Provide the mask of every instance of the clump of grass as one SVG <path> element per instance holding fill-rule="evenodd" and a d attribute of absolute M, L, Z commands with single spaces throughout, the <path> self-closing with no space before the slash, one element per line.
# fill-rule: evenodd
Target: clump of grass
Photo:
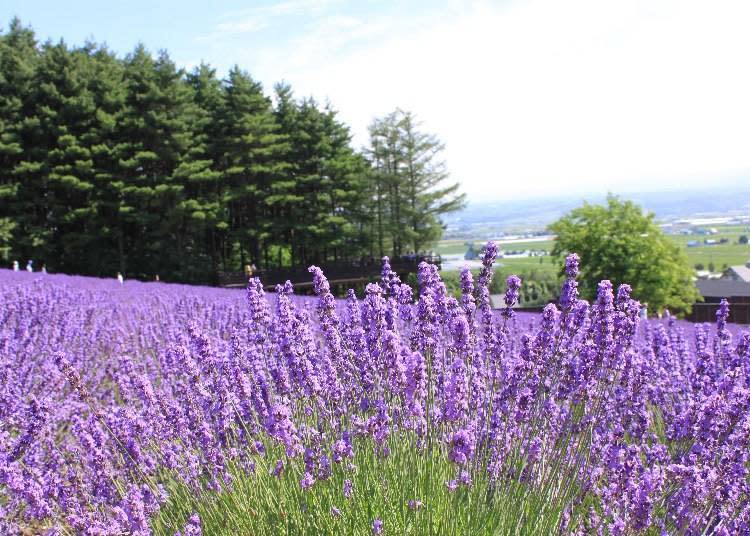
<path fill-rule="evenodd" d="M 192 513 L 198 513 L 205 534 L 242 534 L 265 535 L 290 534 L 371 534 L 374 520 L 382 519 L 384 534 L 443 535 L 488 534 L 551 534 L 560 523 L 564 508 L 563 501 L 551 501 L 523 483 L 513 482 L 494 487 L 482 471 L 473 472 L 469 485 L 461 482 L 455 466 L 440 449 L 416 451 L 413 437 L 389 440 L 390 453 L 387 457 L 377 454 L 378 449 L 373 441 L 365 438 L 357 444 L 356 464 L 333 464 L 331 477 L 319 480 L 308 491 L 299 486 L 305 470 L 301 456 L 290 460 L 278 445 L 269 445 L 265 455 L 255 457 L 253 469 L 234 463 L 231 468 L 232 485 L 218 493 L 192 490 L 180 479 L 168 480 L 169 499 L 151 525 L 155 534 L 171 535 L 183 525 Z M 343 491 L 346 479 L 352 482 L 353 494 L 347 500 Z M 278 459 L 284 459 L 284 469 L 278 477 L 273 474 Z M 448 485 L 455 480 L 455 490 Z"/>

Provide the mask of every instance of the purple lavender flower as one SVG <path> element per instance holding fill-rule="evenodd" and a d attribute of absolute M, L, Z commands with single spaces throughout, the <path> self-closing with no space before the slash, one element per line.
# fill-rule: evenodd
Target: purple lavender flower
<path fill-rule="evenodd" d="M 349 434 L 344 434 L 343 438 L 336 441 L 333 446 L 333 459 L 335 463 L 340 463 L 346 458 L 351 459 L 354 455 L 353 448 L 351 442 Z"/>
<path fill-rule="evenodd" d="M 276 463 L 274 467 L 271 472 L 272 475 L 276 477 L 280 477 L 284 469 L 284 465 L 283 460 L 279 459 Z"/>
<path fill-rule="evenodd" d="M 449 459 L 459 465 L 465 465 L 473 458 L 475 447 L 475 443 L 476 439 L 472 431 L 468 429 L 463 429 L 454 433 L 451 438 L 450 443 Z"/>
<path fill-rule="evenodd" d="M 454 346 L 458 352 L 464 352 L 469 341 L 470 330 L 468 322 L 465 316 L 460 315 L 453 319 L 451 328 L 454 340 Z"/>
<path fill-rule="evenodd" d="M 512 307 L 518 303 L 519 295 L 519 290 L 521 286 L 521 279 L 515 275 L 509 275 L 506 281 L 507 289 L 504 297 L 504 301 L 506 306 L 503 312 L 504 316 L 508 318 L 512 317 L 513 314 Z"/>
<path fill-rule="evenodd" d="M 305 473 L 303 477 L 300 481 L 300 487 L 304 490 L 308 490 L 314 485 L 315 481 L 314 477 L 308 472 L 305 472 Z"/>
<path fill-rule="evenodd" d="M 182 532 L 178 531 L 175 536 L 202 536 L 201 522 L 199 517 L 197 513 L 193 513 L 189 518 L 184 527 Z"/>
<path fill-rule="evenodd" d="M 383 533 L 383 524 L 382 520 L 378 519 L 375 519 L 372 524 L 372 533 L 375 535 L 379 535 Z"/>
<path fill-rule="evenodd" d="M 453 422 L 462 420 L 466 415 L 469 409 L 469 386 L 467 374 L 467 368 L 462 357 L 456 357 L 451 366 L 449 373 L 449 379 L 445 389 L 443 417 L 446 421 Z"/>
<path fill-rule="evenodd" d="M 576 279 L 579 274 L 579 269 L 580 257 L 575 253 L 571 253 L 566 257 L 565 266 L 565 273 L 569 279 Z"/>
<path fill-rule="evenodd" d="M 297 507 L 307 511 L 307 500 L 341 475 L 343 500 L 355 500 L 353 476 L 372 454 L 366 445 L 375 442 L 374 463 L 385 463 L 395 444 L 409 462 L 441 450 L 456 472 L 445 487 L 473 498 L 473 483 L 489 481 L 490 487 L 522 486 L 522 497 L 546 490 L 551 479 L 570 490 L 556 532 L 577 534 L 663 532 L 749 534 L 750 420 L 750 332 L 730 322 L 728 303 L 721 303 L 715 325 L 692 325 L 670 316 L 665 322 L 637 322 L 638 306 L 628 285 L 601 281 L 594 304 L 578 298 L 579 259 L 568 255 L 559 308 L 550 303 L 541 314 L 518 313 L 510 323 L 490 307 L 488 289 L 497 248 L 489 244 L 476 286 L 468 268 L 461 272 L 461 301 L 450 297 L 436 267 L 425 263 L 419 267 L 420 295 L 415 297 L 385 262 L 381 284 L 368 286 L 362 303 L 350 292 L 345 303 L 335 299 L 321 269 L 312 267 L 315 297 L 294 296 L 292 283 L 280 285 L 273 309 L 258 279 L 250 280 L 245 297 L 231 290 L 138 283 L 114 290 L 106 281 L 51 275 L 36 281 L 0 269 L 0 533 L 16 534 L 32 528 L 63 527 L 81 534 L 148 534 L 167 502 L 164 475 L 207 499 L 236 485 L 228 468 L 245 468 L 248 478 L 262 466 L 281 479 L 287 462 L 300 469 Z M 413 483 L 387 481 L 388 488 L 411 513 L 425 506 L 401 492 Z M 520 282 L 510 279 L 505 308 L 516 304 Z M 201 520 L 193 514 L 180 534 L 200 534 Z M 343 513 L 329 504 L 332 519 Z"/>
<path fill-rule="evenodd" d="M 346 499 L 350 499 L 353 495 L 354 490 L 353 487 L 353 482 L 349 479 L 345 479 L 343 485 L 343 494 L 345 498 Z"/>
<path fill-rule="evenodd" d="M 320 295 L 328 294 L 330 291 L 330 286 L 327 279 L 320 268 L 313 265 L 308 268 L 308 271 L 313 274 L 313 287 L 315 294 Z"/>
<path fill-rule="evenodd" d="M 481 260 L 483 267 L 480 273 L 479 280 L 479 287 L 485 287 L 490 285 L 492 273 L 491 268 L 499 251 L 498 245 L 492 241 L 488 241 L 485 247 L 485 250 Z"/>
<path fill-rule="evenodd" d="M 562 310 L 566 313 L 575 305 L 578 299 L 578 285 L 576 279 L 579 273 L 579 255 L 572 253 L 566 257 L 565 269 L 566 279 L 561 290 L 559 303 Z"/>

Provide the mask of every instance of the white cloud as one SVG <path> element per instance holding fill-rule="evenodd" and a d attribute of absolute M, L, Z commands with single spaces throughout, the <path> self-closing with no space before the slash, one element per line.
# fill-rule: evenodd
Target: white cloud
<path fill-rule="evenodd" d="M 224 36 L 234 34 L 253 32 L 259 31 L 268 27 L 271 21 L 266 17 L 258 15 L 250 15 L 236 21 L 224 22 L 217 25 L 214 36 L 219 35 Z"/>
<path fill-rule="evenodd" d="M 745 68 L 750 45 L 746 24 L 750 17 L 750 3 L 742 1 L 648 0 L 633 2 L 602 0 L 532 0 L 499 4 L 481 1 L 470 5 L 453 2 L 445 10 L 418 18 L 382 14 L 369 20 L 320 8 L 299 35 L 245 52 L 234 43 L 214 43 L 224 57 L 230 57 L 268 85 L 283 78 L 300 94 L 329 99 L 355 131 L 356 141 L 364 144 L 368 122 L 398 106 L 414 111 L 447 145 L 446 158 L 454 176 L 473 197 L 520 197 L 549 193 L 670 188 L 741 176 L 750 172 L 750 72 Z"/>
<path fill-rule="evenodd" d="M 210 34 L 197 37 L 198 41 L 208 42 L 243 34 L 258 32 L 274 25 L 279 19 L 290 16 L 316 16 L 322 13 L 340 0 L 286 0 L 272 4 L 260 6 L 244 10 L 227 13 L 222 16 L 222 22 L 218 23 Z"/>

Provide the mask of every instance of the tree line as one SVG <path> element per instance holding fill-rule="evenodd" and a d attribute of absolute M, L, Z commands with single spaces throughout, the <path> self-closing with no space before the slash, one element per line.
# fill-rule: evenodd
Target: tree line
<path fill-rule="evenodd" d="M 295 266 L 423 251 L 441 237 L 440 215 L 464 206 L 457 184 L 449 184 L 438 138 L 423 132 L 412 113 L 398 110 L 371 123 L 370 146 L 358 151 L 352 145 L 352 134 L 330 105 L 321 105 L 311 98 L 297 98 L 288 84 L 276 84 L 271 95 L 246 72 L 235 66 L 222 78 L 206 63 L 187 71 L 176 66 L 165 51 L 154 56 L 141 45 L 122 58 L 97 42 L 72 47 L 62 41 L 39 43 L 33 31 L 15 18 L 0 39 L 0 202 L 0 255 L 4 260 L 33 258 L 55 271 L 93 275 L 111 275 L 117 271 L 144 279 L 159 274 L 162 278 L 188 282 L 210 282 L 218 270 L 237 270 L 250 263 L 265 267 Z"/>

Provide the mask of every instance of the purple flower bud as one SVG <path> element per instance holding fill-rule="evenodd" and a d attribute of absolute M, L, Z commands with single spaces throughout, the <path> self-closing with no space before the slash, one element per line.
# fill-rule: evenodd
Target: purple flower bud
<path fill-rule="evenodd" d="M 351 480 L 349 479 L 345 479 L 343 485 L 343 494 L 345 498 L 345 499 L 349 499 L 352 497 L 353 493 L 353 484 Z"/>
<path fill-rule="evenodd" d="M 315 481 L 314 477 L 308 472 L 305 472 L 305 473 L 303 477 L 300 481 L 300 487 L 304 490 L 308 490 L 314 485 Z"/>
<path fill-rule="evenodd" d="M 184 527 L 182 532 L 178 531 L 175 536 L 202 536 L 201 522 L 199 517 L 197 513 L 193 513 L 189 518 Z"/>
<path fill-rule="evenodd" d="M 565 266 L 565 271 L 568 278 L 572 279 L 576 279 L 579 274 L 579 267 L 580 259 L 579 255 L 575 253 L 571 253 L 566 257 Z"/>
<path fill-rule="evenodd" d="M 472 458 L 474 453 L 476 440 L 474 434 L 468 429 L 463 429 L 454 433 L 450 441 L 450 446 L 449 459 L 459 465 L 466 465 Z"/>
<path fill-rule="evenodd" d="M 330 293 L 330 286 L 327 279 L 324 274 L 321 268 L 313 265 L 308 268 L 308 271 L 313 274 L 313 286 L 315 294 L 320 296 L 321 295 Z"/>
<path fill-rule="evenodd" d="M 513 315 L 512 307 L 517 304 L 520 295 L 519 291 L 522 283 L 521 279 L 515 275 L 509 275 L 506 281 L 506 291 L 504 299 L 506 307 L 502 314 L 509 318 Z"/>
<path fill-rule="evenodd" d="M 478 283 L 479 287 L 488 287 L 492 278 L 492 266 L 497 256 L 499 248 L 496 243 L 492 241 L 488 241 L 485 247 L 485 250 L 481 261 L 483 266 L 480 272 Z"/>
<path fill-rule="evenodd" d="M 279 459 L 276 463 L 275 467 L 272 470 L 271 474 L 276 477 L 280 477 L 284 469 L 284 465 L 283 460 Z"/>
<path fill-rule="evenodd" d="M 422 501 L 413 499 L 408 501 L 408 509 L 412 511 L 415 511 L 421 508 L 422 508 L 423 505 Z"/>

